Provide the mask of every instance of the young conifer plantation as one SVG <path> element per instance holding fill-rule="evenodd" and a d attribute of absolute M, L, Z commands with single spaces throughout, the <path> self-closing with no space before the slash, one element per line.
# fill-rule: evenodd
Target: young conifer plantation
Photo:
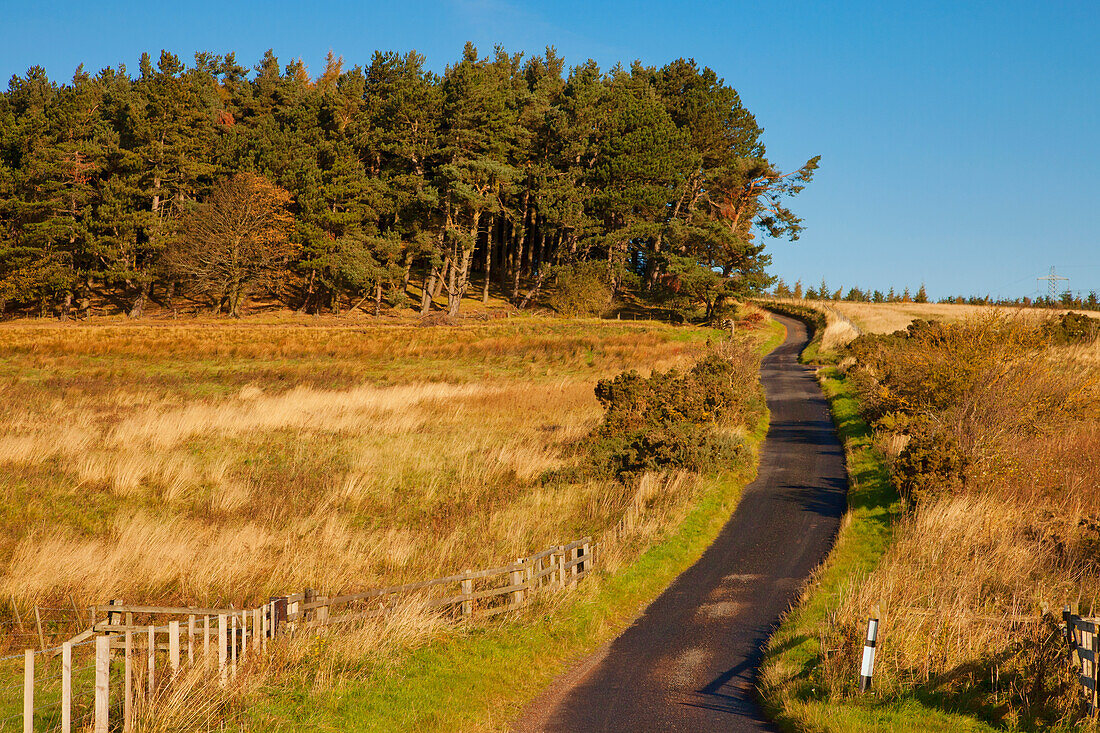
<path fill-rule="evenodd" d="M 12 78 L 0 101 L 0 312 L 84 318 L 91 311 L 141 316 L 150 303 L 177 311 L 241 314 L 250 297 L 313 313 L 404 304 L 429 312 L 436 297 L 455 316 L 463 297 L 500 295 L 518 305 L 529 303 L 545 279 L 597 277 L 613 296 L 629 289 L 711 318 L 729 297 L 766 287 L 768 257 L 752 230 L 797 239 L 802 223 L 784 203 L 811 179 L 819 159 L 784 174 L 767 159 L 757 122 L 732 89 L 712 71 L 680 58 L 659 69 L 636 64 L 602 72 L 592 60 L 569 69 L 552 49 L 531 58 L 497 49 L 484 57 L 470 44 L 440 77 L 427 69 L 421 55 L 377 52 L 366 66 L 347 67 L 333 53 L 317 78 L 299 60 L 283 65 L 270 50 L 251 70 L 230 54 L 197 53 L 189 66 L 165 50 L 156 62 L 144 54 L 134 75 L 124 65 L 91 74 L 81 66 L 66 84 L 50 80 L 40 66 Z"/>

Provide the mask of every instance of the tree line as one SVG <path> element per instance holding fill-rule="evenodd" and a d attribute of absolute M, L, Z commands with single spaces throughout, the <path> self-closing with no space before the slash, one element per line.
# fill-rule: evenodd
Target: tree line
<path fill-rule="evenodd" d="M 543 285 L 582 267 L 596 272 L 613 295 L 629 291 L 712 317 L 730 297 L 759 292 L 771 284 L 761 235 L 797 239 L 803 225 L 788 203 L 811 180 L 819 158 L 786 173 L 767 160 L 759 126 L 733 89 L 711 70 L 681 58 L 658 69 L 637 63 L 603 72 L 592 60 L 569 69 L 553 49 L 529 58 L 499 48 L 484 56 L 468 43 L 460 60 L 435 75 L 417 53 L 376 52 L 368 65 L 349 68 L 330 52 L 323 73 L 313 78 L 299 59 L 283 66 L 271 50 L 250 70 L 231 54 L 196 53 L 190 66 L 164 50 L 156 63 L 145 53 L 134 77 L 122 66 L 90 74 L 80 67 L 68 84 L 53 83 L 39 66 L 13 77 L 0 99 L 0 311 L 80 316 L 97 297 L 139 317 L 151 301 L 172 307 L 181 297 L 236 316 L 249 295 L 271 297 L 302 311 L 329 312 L 388 301 L 457 315 L 463 296 L 497 294 L 519 305 Z"/>
<path fill-rule="evenodd" d="M 844 288 L 831 289 L 823 278 L 819 286 L 804 288 L 800 279 L 791 287 L 781 278 L 777 278 L 771 291 L 776 297 L 818 300 L 877 303 L 926 303 L 930 301 L 923 283 L 913 292 L 906 286 L 898 293 L 892 286 L 885 291 L 851 287 L 845 293 Z M 1015 298 L 957 295 L 940 298 L 937 302 L 943 304 L 959 304 L 1016 307 L 1089 310 L 1100 310 L 1100 297 L 1094 289 L 1086 295 L 1067 291 L 1055 298 L 1048 296 L 1024 296 Z"/>

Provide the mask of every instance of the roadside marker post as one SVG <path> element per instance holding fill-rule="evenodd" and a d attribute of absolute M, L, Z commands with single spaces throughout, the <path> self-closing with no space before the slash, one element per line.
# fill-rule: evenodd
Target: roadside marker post
<path fill-rule="evenodd" d="M 860 692 L 866 692 L 871 686 L 874 663 L 876 643 L 879 620 L 875 617 L 868 620 L 867 633 L 863 653 L 861 669 L 860 686 Z"/>

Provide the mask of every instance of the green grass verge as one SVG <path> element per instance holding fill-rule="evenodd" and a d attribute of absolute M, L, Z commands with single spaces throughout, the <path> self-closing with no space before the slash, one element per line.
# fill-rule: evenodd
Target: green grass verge
<path fill-rule="evenodd" d="M 838 606 L 843 588 L 873 570 L 891 541 L 893 523 L 902 507 L 881 455 L 873 448 L 871 430 L 860 415 L 858 399 L 838 370 L 829 366 L 818 373 L 845 449 L 849 476 L 848 511 L 832 552 L 813 580 L 799 605 L 788 615 L 770 641 L 762 666 L 760 691 L 767 714 L 786 731 L 988 731 L 996 729 L 972 717 L 932 707 L 908 696 L 881 698 L 871 694 L 856 698 L 837 698 L 815 680 L 822 658 L 819 632 L 831 612 Z"/>
<path fill-rule="evenodd" d="M 632 563 L 612 575 L 599 574 L 597 582 L 581 583 L 567 603 L 548 603 L 544 609 L 535 608 L 516 618 L 472 627 L 416 649 L 391 666 L 374 666 L 352 680 L 321 690 L 309 680 L 266 689 L 259 702 L 246 711 L 245 727 L 252 730 L 431 731 L 508 729 L 533 699 L 562 673 L 623 631 L 644 607 L 704 553 L 735 509 L 743 488 L 756 474 L 756 461 L 750 465 L 710 479 L 684 520 Z M 764 354 L 784 341 L 786 332 L 779 323 L 769 322 L 769 335 L 760 348 Z M 767 432 L 766 415 L 750 438 L 755 452 Z"/>

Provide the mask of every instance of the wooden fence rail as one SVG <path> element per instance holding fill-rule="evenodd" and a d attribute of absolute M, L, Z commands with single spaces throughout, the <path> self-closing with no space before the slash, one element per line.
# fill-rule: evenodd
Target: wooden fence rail
<path fill-rule="evenodd" d="M 73 688 L 92 683 L 87 720 L 93 733 L 106 733 L 110 729 L 132 730 L 135 700 L 170 685 L 186 666 L 205 665 L 224 687 L 236 676 L 241 662 L 266 650 L 269 641 L 277 636 L 380 616 L 395 610 L 401 597 L 420 596 L 426 608 L 437 609 L 457 620 L 484 617 L 525 606 L 539 589 L 564 588 L 589 575 L 594 562 L 592 538 L 587 537 L 568 544 L 555 546 L 507 565 L 406 584 L 329 597 L 316 595 L 312 590 L 274 598 L 256 608 L 247 609 L 141 605 L 129 605 L 117 600 L 92 607 L 91 627 L 55 648 L 27 649 L 24 655 L 23 714 L 0 719 L 0 731 L 21 716 L 24 733 L 40 730 L 73 731 Z M 35 693 L 44 685 L 36 675 L 36 659 L 49 660 L 61 654 L 63 661 L 58 692 L 36 706 Z M 72 649 L 94 644 L 94 663 L 77 671 L 94 671 L 94 676 L 73 681 Z M 75 721 L 77 729 L 86 729 L 82 719 Z M 45 705 L 52 707 L 49 715 L 41 713 Z"/>

